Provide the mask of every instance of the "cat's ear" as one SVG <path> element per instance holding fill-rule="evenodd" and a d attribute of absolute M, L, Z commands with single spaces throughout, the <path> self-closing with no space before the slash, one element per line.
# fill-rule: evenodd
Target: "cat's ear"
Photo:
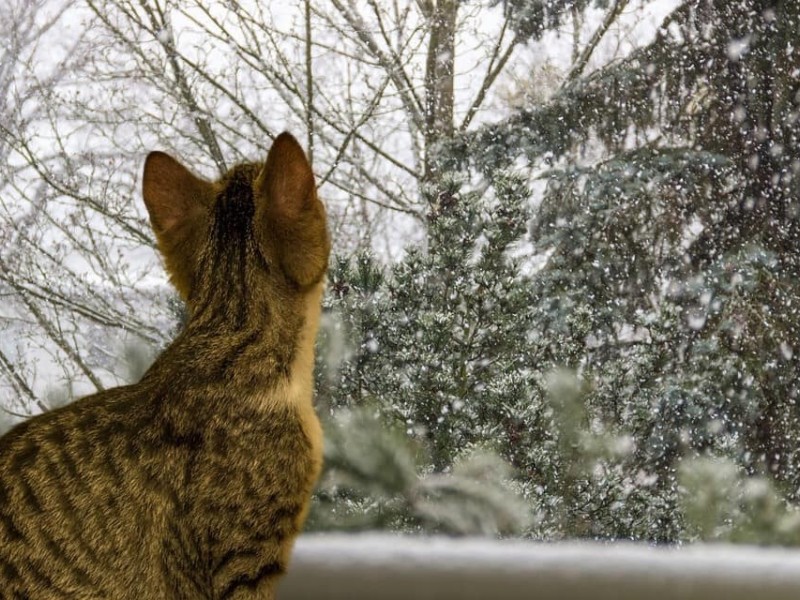
<path fill-rule="evenodd" d="M 207 206 L 213 194 L 212 184 L 197 177 L 179 162 L 165 153 L 156 151 L 149 154 L 145 162 L 143 177 L 143 195 L 153 228 L 159 237 L 166 234 L 177 226 L 186 223 Z"/>
<path fill-rule="evenodd" d="M 196 176 L 176 160 L 163 152 L 151 152 L 146 159 L 143 176 L 143 196 L 165 265 L 172 281 L 181 296 L 186 300 L 189 296 L 195 276 L 197 247 L 207 220 L 208 208 L 213 201 L 214 189 L 212 184 Z"/>
<path fill-rule="evenodd" d="M 263 243 L 272 245 L 286 274 L 303 287 L 318 282 L 326 270 L 330 247 L 324 207 L 317 197 L 315 180 L 310 164 L 301 146 L 291 134 L 284 132 L 276 138 L 268 154 L 267 159 L 254 184 L 257 207 L 256 215 L 259 224 L 265 228 Z"/>
<path fill-rule="evenodd" d="M 269 151 L 267 159 L 256 181 L 256 193 L 270 205 L 270 211 L 273 215 L 290 219 L 296 217 L 310 206 L 315 199 L 315 185 L 313 172 L 302 148 L 291 134 L 284 132 L 277 137 Z"/>

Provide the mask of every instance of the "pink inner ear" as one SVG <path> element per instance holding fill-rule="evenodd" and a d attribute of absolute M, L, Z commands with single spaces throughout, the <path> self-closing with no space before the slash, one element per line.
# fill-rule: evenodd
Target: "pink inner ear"
<path fill-rule="evenodd" d="M 291 134 L 284 132 L 277 137 L 270 150 L 265 164 L 256 181 L 257 192 L 269 203 L 270 208 L 279 214 L 290 218 L 295 217 L 306 208 L 312 205 L 314 198 L 314 175 L 303 149 Z"/>

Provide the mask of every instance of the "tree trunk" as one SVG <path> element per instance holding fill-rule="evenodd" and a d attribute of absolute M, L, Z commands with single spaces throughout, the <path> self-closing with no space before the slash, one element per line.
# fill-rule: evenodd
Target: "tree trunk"
<path fill-rule="evenodd" d="M 454 130 L 454 75 L 455 39 L 458 5 L 458 0 L 438 0 L 429 14 L 430 33 L 426 63 L 425 92 L 424 170 L 423 175 L 423 182 L 429 181 L 436 175 L 434 162 L 435 146 L 441 141 L 452 137 Z"/>

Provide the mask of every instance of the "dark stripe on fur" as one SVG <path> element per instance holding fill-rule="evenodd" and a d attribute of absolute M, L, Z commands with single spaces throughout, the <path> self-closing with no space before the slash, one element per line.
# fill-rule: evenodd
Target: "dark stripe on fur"
<path fill-rule="evenodd" d="M 286 570 L 279 562 L 275 561 L 263 565 L 255 574 L 240 574 L 229 583 L 220 596 L 220 600 L 225 600 L 232 597 L 236 593 L 243 590 L 250 591 L 255 591 L 264 580 L 283 574 Z"/>

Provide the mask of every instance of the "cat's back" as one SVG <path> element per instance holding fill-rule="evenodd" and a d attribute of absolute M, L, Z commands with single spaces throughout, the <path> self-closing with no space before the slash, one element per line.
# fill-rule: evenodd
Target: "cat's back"
<path fill-rule="evenodd" d="M 132 597 L 145 580 L 152 586 L 157 577 L 144 568 L 135 577 L 124 567 L 135 559 L 158 552 L 152 533 L 168 512 L 169 497 L 158 492 L 168 474 L 162 467 L 159 473 L 148 468 L 149 461 L 140 441 L 153 435 L 149 432 L 156 420 L 152 404 L 140 395 L 135 385 L 111 390 L 82 399 L 71 405 L 20 424 L 0 439 L 0 597 L 45 598 Z"/>
<path fill-rule="evenodd" d="M 292 541 L 301 528 L 308 497 L 319 470 L 321 449 L 316 415 L 283 402 L 261 402 L 224 392 L 215 395 L 203 384 L 181 385 L 183 377 L 175 376 L 169 386 L 154 386 L 151 382 L 115 389 L 80 400 L 72 405 L 22 423 L 0 439 L 0 597 L 47 598 L 129 598 L 214 597 L 214 592 L 248 580 L 250 573 L 276 575 L 284 572 Z"/>

